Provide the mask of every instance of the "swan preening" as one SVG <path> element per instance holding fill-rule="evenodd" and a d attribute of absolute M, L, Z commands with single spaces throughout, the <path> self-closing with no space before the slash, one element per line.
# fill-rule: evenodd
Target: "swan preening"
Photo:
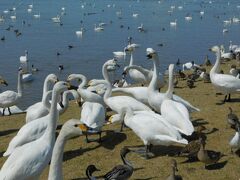
<path fill-rule="evenodd" d="M 216 61 L 210 72 L 210 76 L 211 82 L 216 89 L 221 92 L 225 95 L 224 102 L 231 99 L 230 93 L 236 93 L 240 91 L 240 79 L 231 75 L 223 74 L 219 74 L 220 68 L 221 51 L 219 47 L 218 46 L 214 46 L 209 50 L 216 54 Z M 228 95 L 228 99 L 227 98 Z"/>

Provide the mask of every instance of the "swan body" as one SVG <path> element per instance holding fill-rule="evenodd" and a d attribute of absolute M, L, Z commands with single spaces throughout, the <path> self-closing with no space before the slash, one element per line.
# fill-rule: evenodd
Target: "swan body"
<path fill-rule="evenodd" d="M 210 72 L 210 78 L 212 83 L 215 88 L 224 94 L 226 94 L 226 95 L 231 93 L 235 93 L 240 91 L 240 79 L 231 75 L 225 74 L 218 74 L 220 66 L 220 59 L 221 55 L 220 48 L 217 46 L 215 46 L 210 49 L 211 51 L 216 53 L 216 61 L 213 67 Z"/>
<path fill-rule="evenodd" d="M 16 149 L 26 144 L 36 140 L 40 138 L 45 132 L 47 128 L 49 119 L 49 112 L 47 116 L 41 117 L 30 122 L 21 127 L 16 136 L 11 140 L 7 149 L 3 156 L 8 156 Z M 68 93 L 74 94 L 73 95 L 74 98 L 78 98 L 73 90 L 69 90 L 64 92 L 65 96 L 66 98 Z M 64 112 L 65 110 L 58 109 L 56 104 L 57 112 L 58 114 Z M 68 103 L 69 102 L 62 103 L 67 107 Z M 66 99 L 65 101 L 69 101 L 68 100 L 67 98 Z M 51 105 L 53 103 L 52 101 Z"/>
<path fill-rule="evenodd" d="M 104 28 L 96 25 L 95 23 L 94 31 L 96 32 L 100 32 L 104 30 Z"/>
<path fill-rule="evenodd" d="M 53 101 L 51 107 L 50 113 L 46 117 L 47 127 L 45 132 L 40 138 L 36 140 L 23 145 L 15 149 L 6 161 L 2 167 L 0 173 L 0 179 L 11 180 L 38 179 L 40 175 L 44 169 L 48 164 L 51 158 L 53 148 L 55 141 L 55 135 L 56 123 L 58 119 L 57 104 L 57 97 L 61 95 L 59 94 L 67 89 L 67 84 L 64 82 L 59 82 L 54 86 L 52 98 Z"/>
<path fill-rule="evenodd" d="M 24 73 L 22 76 L 22 82 L 29 82 L 34 80 L 33 74 L 31 73 Z"/>
<path fill-rule="evenodd" d="M 221 50 L 221 58 L 226 59 L 233 59 L 233 53 L 230 52 L 226 53 L 225 50 L 224 46 L 222 44 L 220 48 Z"/>
<path fill-rule="evenodd" d="M 192 16 L 186 16 L 185 19 L 187 21 L 191 21 L 192 20 Z"/>
<path fill-rule="evenodd" d="M 175 21 L 171 22 L 170 21 L 170 26 L 177 26 L 177 20 L 175 18 Z"/>
<path fill-rule="evenodd" d="M 54 23 L 60 23 L 61 21 L 61 16 L 57 15 L 56 17 L 51 18 Z"/>
<path fill-rule="evenodd" d="M 161 115 L 177 130 L 182 133 L 186 135 L 190 135 L 194 132 L 194 128 L 190 120 L 189 116 L 189 112 L 187 108 L 181 103 L 172 100 L 173 96 L 173 89 L 174 91 L 173 84 L 173 76 L 174 64 L 170 64 L 169 67 L 169 85 L 168 89 L 166 93 L 165 99 L 163 101 L 161 105 Z"/>
<path fill-rule="evenodd" d="M 156 145 L 161 145 L 168 146 L 174 143 L 178 143 L 187 144 L 187 140 L 182 138 L 178 131 L 175 130 L 171 125 L 164 121 L 160 121 L 159 119 L 153 117 L 153 116 L 143 113 L 139 112 L 135 114 L 127 108 L 127 112 L 124 119 L 125 124 L 135 132 L 138 137 L 143 141 L 144 145 L 151 145 L 149 144 Z"/>
<path fill-rule="evenodd" d="M 240 149 L 240 124 L 238 123 L 237 122 L 236 127 L 237 127 L 235 135 L 233 136 L 229 143 L 229 144 L 232 150 L 233 149 L 238 149 L 236 150 Z"/>
<path fill-rule="evenodd" d="M 35 119 L 37 119 L 44 116 L 48 114 L 49 110 L 50 104 L 46 105 L 46 103 L 44 106 L 44 102 L 46 102 L 47 95 L 46 95 L 50 89 L 51 84 L 56 83 L 58 80 L 57 76 L 54 74 L 49 74 L 45 79 L 44 81 L 43 90 L 42 100 L 41 101 L 30 106 L 26 111 L 26 123 L 27 123 Z"/>
<path fill-rule="evenodd" d="M 146 87 L 126 87 L 124 88 L 115 88 L 111 91 L 114 92 L 120 92 L 126 94 L 127 94 L 133 97 L 137 100 L 147 105 L 148 105 L 148 92 Z"/>
<path fill-rule="evenodd" d="M 76 34 L 76 35 L 81 37 L 83 34 L 84 29 L 82 27 L 80 30 L 75 32 Z"/>
<path fill-rule="evenodd" d="M 99 103 L 87 102 L 85 102 L 82 106 L 81 117 L 80 122 L 81 122 L 87 125 L 87 127 L 89 127 L 93 129 L 98 131 L 101 130 L 101 129 L 105 122 L 105 109 L 103 105 Z"/>
<path fill-rule="evenodd" d="M 19 70 L 18 75 L 18 83 L 17 87 L 18 91 L 16 92 L 8 90 L 1 93 L 0 96 L 0 107 L 4 109 L 3 111 L 6 109 L 4 108 L 8 108 L 14 105 L 15 105 L 21 100 L 22 96 L 22 70 Z M 10 109 L 8 109 L 10 114 L 11 114 Z M 4 111 L 3 114 L 4 116 Z"/>

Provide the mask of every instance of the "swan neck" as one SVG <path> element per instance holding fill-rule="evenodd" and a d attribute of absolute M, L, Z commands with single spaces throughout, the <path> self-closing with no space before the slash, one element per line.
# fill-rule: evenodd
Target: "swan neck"
<path fill-rule="evenodd" d="M 17 84 L 18 96 L 21 97 L 22 97 L 22 72 L 20 72 L 22 71 L 18 72 L 18 86 Z"/>
<path fill-rule="evenodd" d="M 156 56 L 153 60 L 153 75 L 151 81 L 149 85 L 149 88 L 154 91 L 157 90 L 157 84 L 159 71 L 158 73 L 159 61 L 159 59 L 157 55 Z"/>
<path fill-rule="evenodd" d="M 49 171 L 49 175 L 48 180 L 63 180 L 62 165 L 63 155 L 64 151 L 64 147 L 67 141 L 65 137 L 64 131 L 60 131 L 60 133 L 55 143 L 52 155 L 50 167 Z"/>
<path fill-rule="evenodd" d="M 42 101 L 43 102 L 44 101 L 44 97 L 49 90 L 50 90 L 50 86 L 51 82 L 47 77 L 44 82 L 43 90 Z"/>
<path fill-rule="evenodd" d="M 43 97 L 43 98 L 42 102 L 45 107 L 46 107 L 49 111 L 51 107 L 51 103 L 49 102 L 50 100 L 51 91 L 48 91 Z"/>
<path fill-rule="evenodd" d="M 81 80 L 81 84 L 80 82 L 79 88 L 83 88 L 87 83 L 87 78 L 85 76 L 81 76 L 80 78 Z"/>
<path fill-rule="evenodd" d="M 133 64 L 133 52 L 131 52 L 129 65 L 130 66 L 134 65 Z"/>
<path fill-rule="evenodd" d="M 112 87 L 110 83 L 108 81 L 106 84 L 107 88 L 103 98 L 104 98 L 105 104 L 107 100 L 112 94 Z"/>
<path fill-rule="evenodd" d="M 173 93 L 173 88 L 174 90 L 173 85 L 173 67 L 169 67 L 169 78 L 168 89 L 166 93 L 167 98 L 172 99 Z"/>
<path fill-rule="evenodd" d="M 45 138 L 52 140 L 52 143 L 54 143 L 55 139 L 55 131 L 57 123 L 58 117 L 59 119 L 59 114 L 57 109 L 57 105 L 58 101 L 57 100 L 60 95 L 60 91 L 59 93 L 58 91 L 53 89 L 52 96 L 52 101 L 50 110 L 49 115 L 49 120 L 46 132 L 45 133 L 47 137 Z"/>
<path fill-rule="evenodd" d="M 109 83 L 111 83 L 110 80 L 109 75 L 107 69 L 107 65 L 108 67 L 107 63 L 105 63 L 102 68 L 102 74 L 104 79 Z"/>
<path fill-rule="evenodd" d="M 220 65 L 220 61 L 221 53 L 219 49 L 216 53 L 216 61 L 213 67 L 210 72 L 210 74 L 217 73 L 219 71 Z"/>

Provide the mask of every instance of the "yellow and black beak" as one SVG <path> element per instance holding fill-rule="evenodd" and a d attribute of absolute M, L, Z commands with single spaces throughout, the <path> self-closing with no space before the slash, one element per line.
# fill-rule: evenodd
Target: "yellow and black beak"
<path fill-rule="evenodd" d="M 113 123 L 112 120 L 113 116 L 110 116 L 110 117 L 107 122 L 106 124 L 112 124 Z"/>
<path fill-rule="evenodd" d="M 81 130 L 83 134 L 86 134 L 88 130 L 88 127 L 87 126 L 83 124 L 79 124 L 79 126 L 78 126 Z"/>

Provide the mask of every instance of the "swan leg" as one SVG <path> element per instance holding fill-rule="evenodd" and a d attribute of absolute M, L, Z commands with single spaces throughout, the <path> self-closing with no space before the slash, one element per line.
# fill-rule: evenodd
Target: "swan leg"
<path fill-rule="evenodd" d="M 10 107 L 8 107 L 9 115 L 11 115 L 12 114 L 10 110 Z"/>
<path fill-rule="evenodd" d="M 101 143 L 102 141 L 102 136 L 101 138 L 102 131 L 100 131 L 99 133 L 98 131 L 99 137 L 98 142 Z"/>
<path fill-rule="evenodd" d="M 150 157 L 152 155 L 151 151 L 153 146 L 152 144 L 147 145 L 149 144 L 145 145 L 145 159 L 149 159 L 149 155 Z"/>
<path fill-rule="evenodd" d="M 85 137 L 86 135 L 86 142 L 89 143 L 90 143 L 90 142 L 88 138 L 88 133 L 86 133 Z"/>
<path fill-rule="evenodd" d="M 228 94 L 228 100 L 226 101 L 231 101 L 231 94 Z"/>
<path fill-rule="evenodd" d="M 225 103 L 227 99 L 227 95 L 225 95 L 223 102 Z"/>
<path fill-rule="evenodd" d="M 121 133 L 123 131 L 124 123 L 124 121 L 122 121 L 120 131 Z"/>

